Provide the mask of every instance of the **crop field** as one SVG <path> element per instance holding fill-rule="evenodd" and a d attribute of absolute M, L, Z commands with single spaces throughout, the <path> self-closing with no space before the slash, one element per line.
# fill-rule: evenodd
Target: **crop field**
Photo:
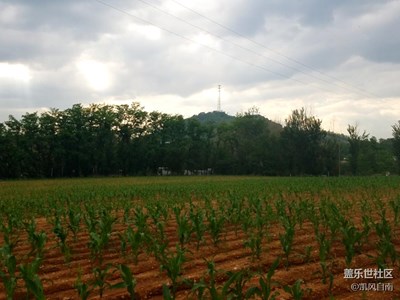
<path fill-rule="evenodd" d="M 197 177 L 88 178 L 82 179 L 0 181 L 0 299 L 238 299 L 400 299 L 400 177 L 353 177 L 331 178 L 327 177 L 291 178 L 205 176 Z"/>

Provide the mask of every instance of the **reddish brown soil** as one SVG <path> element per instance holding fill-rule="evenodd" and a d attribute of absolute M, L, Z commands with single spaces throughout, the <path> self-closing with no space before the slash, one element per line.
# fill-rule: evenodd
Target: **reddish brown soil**
<path fill-rule="evenodd" d="M 221 240 L 217 247 L 213 245 L 211 237 L 207 234 L 205 243 L 197 251 L 195 241 L 190 242 L 188 246 L 190 252 L 187 256 L 188 261 L 184 263 L 183 276 L 197 281 L 206 274 L 206 263 L 204 259 L 215 261 L 216 269 L 221 270 L 218 280 L 222 283 L 227 279 L 222 271 L 231 271 L 243 269 L 260 270 L 267 272 L 274 260 L 283 253 L 279 239 L 279 233 L 283 231 L 279 225 L 273 226 L 269 230 L 270 241 L 264 240 L 262 259 L 253 259 L 250 249 L 242 247 L 246 235 L 240 230 L 236 236 L 233 225 L 226 225 Z M 93 279 L 92 268 L 97 264 L 91 260 L 90 250 L 87 245 L 88 241 L 88 235 L 83 224 L 76 242 L 70 236 L 68 242 L 72 250 L 71 262 L 66 263 L 56 242 L 56 238 L 52 232 L 52 226 L 44 219 L 37 219 L 38 229 L 43 229 L 49 234 L 43 264 L 40 269 L 39 275 L 42 280 L 47 299 L 80 299 L 74 285 L 80 271 L 84 282 Z M 304 299 L 329 299 L 329 283 L 323 285 L 317 243 L 314 236 L 314 232 L 310 223 L 304 223 L 301 229 L 297 224 L 293 251 L 289 257 L 290 263 L 287 270 L 282 260 L 272 279 L 282 285 L 291 285 L 298 279 L 302 279 L 304 283 L 302 287 L 309 290 Z M 109 246 L 104 253 L 104 264 L 111 264 L 116 265 L 122 263 L 128 264 L 137 280 L 136 292 L 141 299 L 162 299 L 162 285 L 171 283 L 165 272 L 160 271 L 160 265 L 154 257 L 145 253 L 139 254 L 139 261 L 136 266 L 129 256 L 123 257 L 120 250 L 120 242 L 117 233 L 122 231 L 126 228 L 121 223 L 115 224 Z M 371 282 L 378 283 L 378 280 L 366 280 L 344 279 L 343 273 L 345 268 L 345 247 L 338 241 L 332 246 L 332 257 L 329 261 L 334 278 L 332 289 L 332 293 L 335 299 L 363 299 L 363 293 L 350 291 L 351 284 L 358 282 Z M 353 260 L 351 268 L 377 268 L 375 261 L 377 236 L 373 233 L 362 250 L 362 254 L 357 255 Z M 400 274 L 399 267 L 395 266 L 392 279 L 388 281 L 394 285 L 394 292 L 369 292 L 365 294 L 366 299 L 395 299 L 400 297 Z M 15 250 L 16 257 L 19 262 L 24 261 L 31 249 L 25 233 L 21 233 L 22 238 Z M 129 295 L 125 289 L 105 289 L 103 299 L 129 299 Z M 173 250 L 177 242 L 176 233 L 176 224 L 173 220 L 167 223 L 166 232 L 170 241 L 170 246 Z M 190 290 L 182 286 L 177 295 L 177 299 L 195 299 L 195 295 Z M 15 299 L 26 299 L 26 291 L 23 281 L 19 280 Z M 110 271 L 109 283 L 113 284 L 121 281 L 119 273 Z M 400 227 L 395 230 L 395 243 L 397 251 L 400 251 Z M 291 297 L 279 286 L 275 288 L 280 294 L 277 299 L 290 299 Z M 310 259 L 306 262 L 304 255 L 307 245 L 312 247 Z M 247 287 L 258 285 L 258 278 L 256 275 L 247 283 Z M 0 300 L 5 299 L 4 285 L 0 285 Z M 97 288 L 92 293 L 89 299 L 99 299 Z M 360 221 L 355 219 L 356 224 Z"/>

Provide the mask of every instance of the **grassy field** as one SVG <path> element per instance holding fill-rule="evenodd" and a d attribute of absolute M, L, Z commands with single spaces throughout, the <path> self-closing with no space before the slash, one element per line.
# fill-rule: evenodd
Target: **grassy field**
<path fill-rule="evenodd" d="M 331 178 L 327 177 L 289 178 L 207 176 L 199 177 L 85 178 L 81 179 L 0 181 L 1 244 L 0 253 L 0 299 L 34 298 L 39 299 L 246 299 L 325 299 L 397 299 L 400 295 L 400 238 L 400 177 L 353 177 Z"/>

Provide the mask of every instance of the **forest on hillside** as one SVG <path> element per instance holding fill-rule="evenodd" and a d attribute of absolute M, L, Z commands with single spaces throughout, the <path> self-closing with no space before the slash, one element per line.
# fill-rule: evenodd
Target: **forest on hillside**
<path fill-rule="evenodd" d="M 230 116 L 222 112 L 202 113 L 187 119 L 180 115 L 173 115 L 157 112 L 147 112 L 137 102 L 130 105 L 110 105 L 92 104 L 86 107 L 81 104 L 76 104 L 65 110 L 54 109 L 41 113 L 26 113 L 20 119 L 10 116 L 8 120 L 0 124 L 0 178 L 25 178 L 127 175 L 156 175 L 161 173 L 174 175 L 195 174 L 263 175 L 278 176 L 321 176 L 394 174 L 400 171 L 400 121 L 392 126 L 393 137 L 389 139 L 378 139 L 359 129 L 357 125 L 348 125 L 348 135 L 337 134 L 321 129 L 322 120 L 308 114 L 304 108 L 293 110 L 282 125 L 275 123 L 260 115 L 256 109 L 251 109 L 246 113 Z"/>

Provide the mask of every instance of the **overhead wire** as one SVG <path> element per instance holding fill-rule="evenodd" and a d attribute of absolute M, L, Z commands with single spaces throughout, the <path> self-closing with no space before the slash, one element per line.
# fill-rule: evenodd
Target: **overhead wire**
<path fill-rule="evenodd" d="M 105 2 L 101 0 L 93 0 L 99 3 L 115 10 L 119 12 L 134 18 L 144 23 L 151 25 L 171 34 L 188 41 L 192 43 L 197 44 L 203 47 L 220 54 L 225 56 L 231 59 L 239 61 L 243 63 L 270 73 L 290 80 L 295 81 L 302 84 L 307 84 L 306 82 L 293 78 L 291 78 L 286 75 L 261 66 L 257 65 L 253 63 L 234 56 L 217 49 L 204 44 L 180 34 L 173 31 L 160 25 L 154 23 L 132 14 L 125 10 L 112 5 Z"/>
<path fill-rule="evenodd" d="M 299 65 L 309 70 L 317 73 L 330 79 L 335 80 L 351 88 L 355 89 L 359 91 L 367 94 L 371 96 L 378 97 L 378 96 L 364 89 L 357 87 L 356 85 L 350 84 L 334 76 L 325 73 L 312 66 L 310 66 L 298 60 L 281 53 L 281 52 L 269 47 L 254 40 L 223 24 L 214 20 L 199 12 L 175 0 L 169 0 L 172 2 L 184 8 L 216 25 L 233 34 L 241 38 L 273 53 L 291 62 Z"/>
<path fill-rule="evenodd" d="M 306 85 L 311 84 L 300 80 L 292 77 L 248 61 L 242 59 L 230 54 L 194 40 L 174 31 L 150 21 L 137 16 L 123 9 L 117 7 L 101 0 L 95 0 L 96 2 L 113 9 L 119 12 L 134 18 L 144 23 L 151 25 L 171 34 L 188 41 L 199 45 L 210 50 L 225 56 L 229 58 L 270 73 L 289 80 Z M 215 34 L 201 27 L 191 23 L 186 20 L 172 14 L 144 0 L 137 0 L 159 11 L 184 23 L 204 32 L 221 40 L 230 43 L 239 48 L 276 63 L 303 74 L 331 85 L 339 85 L 307 73 L 299 69 L 265 56 L 251 49 L 242 46 L 234 42 L 228 40 L 221 36 Z M 219 25 L 223 28 L 244 38 L 249 41 L 258 45 L 262 45 L 247 38 L 223 25 L 205 16 L 204 17 L 208 20 Z M 193 12 L 201 16 L 201 14 L 183 5 L 176 1 L 170 0 Z M 331 92 L 330 90 L 318 85 L 318 89 Z M 342 86 L 338 86 L 341 88 L 354 92 L 354 91 Z M 362 92 L 370 94 L 364 91 Z"/>
<path fill-rule="evenodd" d="M 241 49 L 273 62 L 290 69 L 301 73 L 313 78 L 324 82 L 329 84 L 333 84 L 336 85 L 336 84 L 309 74 L 299 69 L 286 64 L 271 58 L 257 52 L 249 48 L 240 45 L 221 36 L 213 33 L 184 19 L 179 17 L 164 10 L 144 0 L 137 0 L 153 8 L 184 23 L 217 38 L 218 39 L 224 42 L 229 43 Z"/>

